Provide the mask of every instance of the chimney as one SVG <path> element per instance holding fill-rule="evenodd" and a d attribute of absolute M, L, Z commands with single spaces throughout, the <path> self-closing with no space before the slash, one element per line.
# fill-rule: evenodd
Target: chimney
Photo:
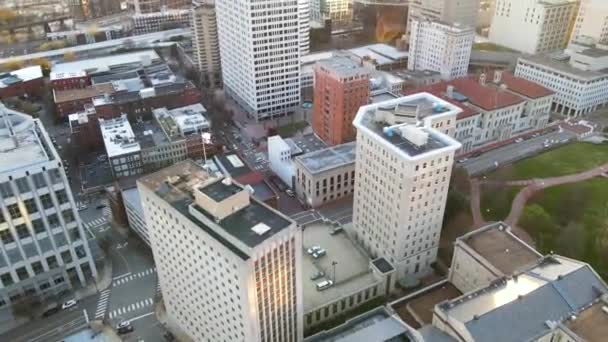
<path fill-rule="evenodd" d="M 454 86 L 452 85 L 448 85 L 446 90 L 446 94 L 448 98 L 453 99 Z"/>
<path fill-rule="evenodd" d="M 493 81 L 494 83 L 499 84 L 502 80 L 502 71 L 500 70 L 495 70 L 494 72 L 494 76 Z"/>
<path fill-rule="evenodd" d="M 487 74 L 483 73 L 479 76 L 479 83 L 483 86 L 487 85 L 486 84 L 486 75 Z"/>

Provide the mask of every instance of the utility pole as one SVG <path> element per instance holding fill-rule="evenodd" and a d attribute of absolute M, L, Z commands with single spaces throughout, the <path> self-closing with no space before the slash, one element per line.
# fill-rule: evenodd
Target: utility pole
<path fill-rule="evenodd" d="M 339 263 L 336 261 L 332 261 L 333 273 L 333 281 L 335 285 L 336 279 L 336 265 Z"/>

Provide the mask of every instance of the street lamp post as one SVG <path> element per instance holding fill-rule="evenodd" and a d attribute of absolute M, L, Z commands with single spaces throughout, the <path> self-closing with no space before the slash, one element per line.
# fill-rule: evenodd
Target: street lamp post
<path fill-rule="evenodd" d="M 336 261 L 332 261 L 333 273 L 333 281 L 335 284 L 336 280 L 336 265 L 339 263 Z"/>

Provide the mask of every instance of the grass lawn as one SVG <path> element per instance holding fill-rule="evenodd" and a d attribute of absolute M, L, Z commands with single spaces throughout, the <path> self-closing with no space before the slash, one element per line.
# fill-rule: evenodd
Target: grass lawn
<path fill-rule="evenodd" d="M 486 184 L 481 186 L 481 196 L 480 203 L 482 214 L 487 221 L 497 221 L 504 220 L 509 214 L 513 200 L 517 194 L 522 188 L 514 186 L 495 186 Z"/>
<path fill-rule="evenodd" d="M 567 145 L 515 163 L 511 165 L 506 165 L 488 175 L 489 178 L 508 180 L 520 179 L 541 178 L 560 176 L 582 172 L 608 162 L 608 144 L 594 144 L 581 142 Z"/>
<path fill-rule="evenodd" d="M 484 43 L 475 43 L 473 46 L 473 50 L 485 51 L 500 52 L 518 52 L 518 51 L 502 46 L 488 42 Z"/>
<path fill-rule="evenodd" d="M 559 254 L 588 262 L 594 267 L 596 271 L 606 279 L 608 275 L 608 179 L 600 177 L 578 183 L 559 186 L 546 189 L 538 193 L 529 201 L 519 223 L 521 227 L 527 230 L 536 241 L 540 250 L 545 253 L 552 251 Z"/>
<path fill-rule="evenodd" d="M 276 131 L 280 136 L 284 138 L 293 136 L 294 134 L 303 129 L 308 125 L 306 121 L 302 121 L 300 122 L 296 122 L 277 127 Z"/>

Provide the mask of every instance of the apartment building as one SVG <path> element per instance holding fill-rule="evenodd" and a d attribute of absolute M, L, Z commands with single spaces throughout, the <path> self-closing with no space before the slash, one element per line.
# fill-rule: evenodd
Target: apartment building
<path fill-rule="evenodd" d="M 315 65 L 314 106 L 312 124 L 315 134 L 329 145 L 336 145 L 355 140 L 355 131 L 351 123 L 359 108 L 368 103 L 370 88 L 369 82 L 370 70 L 361 66 L 346 55 L 342 55 L 320 61 Z"/>
<path fill-rule="evenodd" d="M 411 33 L 411 27 L 414 20 L 420 21 L 425 20 L 439 21 L 450 24 L 460 23 L 461 25 L 475 28 L 480 6 L 480 0 L 465 0 L 461 1 L 445 0 L 410 0 L 407 19 L 406 36 L 409 40 Z"/>
<path fill-rule="evenodd" d="M 351 234 L 356 241 L 373 256 L 381 256 L 394 265 L 400 279 L 420 276 L 429 270 L 436 258 L 455 151 L 462 147 L 457 141 L 433 128 L 423 126 L 419 117 L 422 111 L 431 111 L 437 115 L 455 116 L 461 111 L 458 107 L 427 93 L 421 93 L 361 107 L 353 123 L 357 129 L 356 178 L 354 197 L 353 226 Z"/>
<path fill-rule="evenodd" d="M 201 81 L 201 85 L 206 88 L 221 88 L 221 66 L 219 48 L 215 7 L 214 2 L 208 0 L 206 1 L 195 1 L 191 10 L 191 21 L 193 50 L 194 62 L 200 73 Z"/>
<path fill-rule="evenodd" d="M 306 17 L 307 5 L 306 0 L 291 0 L 278 2 L 268 0 L 255 2 L 251 0 L 235 2 L 231 0 L 215 0 L 220 48 L 221 64 L 225 66 L 222 71 L 225 92 L 231 97 L 253 118 L 259 121 L 293 113 L 300 104 L 300 58 L 304 52 L 304 47 L 308 35 L 304 36 L 305 27 L 309 24 L 301 22 Z"/>
<path fill-rule="evenodd" d="M 313 208 L 354 194 L 355 180 L 355 176 L 356 142 L 350 142 L 294 157 L 295 181 L 295 193 L 300 200 L 307 205 Z"/>
<path fill-rule="evenodd" d="M 489 40 L 494 43 L 503 46 L 525 53 L 532 54 L 543 53 L 565 48 L 569 40 L 575 20 L 578 6 L 578 0 L 497 0 L 496 7 L 489 35 Z"/>
<path fill-rule="evenodd" d="M 408 67 L 409 70 L 429 70 L 439 72 L 443 79 L 447 80 L 465 76 L 467 74 L 471 52 L 475 36 L 475 31 L 474 27 L 466 27 L 458 23 L 450 24 L 435 21 L 423 20 L 412 20 L 411 28 Z"/>
<path fill-rule="evenodd" d="M 575 42 L 581 39 L 588 38 L 592 39 L 595 43 L 608 44 L 608 2 L 601 0 L 581 0 L 576 18 L 575 24 L 572 33 L 570 42 Z"/>
<path fill-rule="evenodd" d="M 252 197 L 249 190 L 231 180 L 211 177 L 202 167 L 190 161 L 185 161 L 137 180 L 153 253 L 167 314 L 195 341 L 300 341 L 303 337 L 302 319 L 303 311 L 301 268 L 302 260 L 302 232 L 292 220 Z"/>
<path fill-rule="evenodd" d="M 0 310 L 7 308 L 13 303 L 27 296 L 37 296 L 43 298 L 60 293 L 75 286 L 85 286 L 89 282 L 97 278 L 97 271 L 89 245 L 60 159 L 41 121 L 0 105 L 0 140 L 3 147 L 0 153 L 0 195 L 2 199 L 0 219 Z"/>

